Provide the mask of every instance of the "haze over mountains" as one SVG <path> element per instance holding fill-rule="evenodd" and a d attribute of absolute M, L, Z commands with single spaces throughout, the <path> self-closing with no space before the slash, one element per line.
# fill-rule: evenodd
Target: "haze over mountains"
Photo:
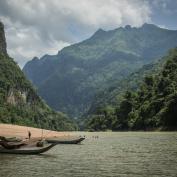
<path fill-rule="evenodd" d="M 119 82 L 131 73 L 137 70 L 146 64 L 157 61 L 161 57 L 166 54 L 169 49 L 175 47 L 177 44 L 176 37 L 177 39 L 177 31 L 171 30 L 163 29 L 151 24 L 145 24 L 139 28 L 128 26 L 122 27 L 109 31 L 105 31 L 101 29 L 95 32 L 95 34 L 85 41 L 72 45 L 63 49 L 56 55 L 45 55 L 39 59 L 36 57 L 25 65 L 23 69 L 25 74 L 37 88 L 40 95 L 52 108 L 66 113 L 73 117 L 78 117 L 85 113 L 89 110 L 90 106 L 94 99 L 95 95 L 109 86 L 109 84 L 115 81 Z"/>

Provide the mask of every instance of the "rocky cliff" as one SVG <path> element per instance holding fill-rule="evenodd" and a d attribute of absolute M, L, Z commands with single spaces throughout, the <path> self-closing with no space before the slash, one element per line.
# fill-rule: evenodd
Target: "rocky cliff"
<path fill-rule="evenodd" d="M 0 52 L 4 54 L 7 54 L 6 46 L 6 42 L 4 30 L 4 26 L 2 22 L 0 22 Z"/>
<path fill-rule="evenodd" d="M 20 69 L 18 65 L 14 61 L 14 60 L 7 55 L 6 47 L 6 43 L 4 29 L 4 25 L 0 22 L 0 122 L 31 126 L 49 129 L 60 130 L 72 130 L 75 128 L 72 123 L 67 116 L 59 112 L 54 111 L 44 103 L 44 101 L 40 98 L 31 84 L 25 77 L 23 73 Z"/>

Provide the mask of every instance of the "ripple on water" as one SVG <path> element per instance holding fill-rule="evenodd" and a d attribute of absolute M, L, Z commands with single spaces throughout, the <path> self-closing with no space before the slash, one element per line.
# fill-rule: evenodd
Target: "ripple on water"
<path fill-rule="evenodd" d="M 28 156 L 0 154 L 0 177 L 17 177 L 22 176 L 33 177 L 37 176 L 46 177 L 85 177 L 98 177 L 107 177 L 111 176 L 124 177 L 145 177 L 149 176 L 156 177 L 177 176 L 177 132 L 170 133 L 148 132 L 145 133 L 141 132 L 103 133 L 83 133 L 79 133 L 86 135 L 87 139 L 82 143 L 85 145 L 58 145 L 50 151 L 45 154 L 41 155 Z M 98 139 L 91 138 L 95 135 L 99 135 Z"/>

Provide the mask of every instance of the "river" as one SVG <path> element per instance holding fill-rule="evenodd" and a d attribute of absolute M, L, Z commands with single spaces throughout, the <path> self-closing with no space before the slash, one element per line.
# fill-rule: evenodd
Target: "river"
<path fill-rule="evenodd" d="M 86 140 L 80 145 L 58 145 L 44 154 L 40 155 L 32 155 L 28 156 L 18 155 L 12 155 L 0 154 L 0 177 L 77 177 L 141 177 L 177 177 L 177 132 L 107 132 L 97 133 L 79 132 L 74 134 L 86 135 Z M 98 135 L 98 139 L 94 137 Z"/>

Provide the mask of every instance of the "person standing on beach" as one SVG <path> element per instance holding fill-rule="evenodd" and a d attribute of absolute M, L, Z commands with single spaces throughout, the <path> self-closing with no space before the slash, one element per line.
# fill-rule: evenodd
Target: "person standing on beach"
<path fill-rule="evenodd" d="M 31 132 L 29 130 L 28 133 L 28 137 L 30 141 L 31 136 Z"/>

